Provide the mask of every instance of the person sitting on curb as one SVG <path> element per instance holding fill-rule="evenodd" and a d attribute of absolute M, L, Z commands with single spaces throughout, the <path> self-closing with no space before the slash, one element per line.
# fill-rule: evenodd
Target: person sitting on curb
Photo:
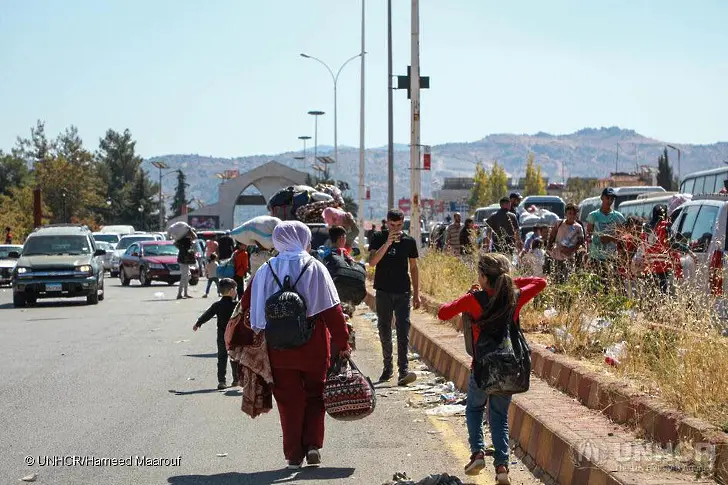
<path fill-rule="evenodd" d="M 452 302 L 442 305 L 438 312 L 438 319 L 446 321 L 461 313 L 468 313 L 472 318 L 472 348 L 476 350 L 478 339 L 491 338 L 490 333 L 482 330 L 496 328 L 509 324 L 509 318 L 518 324 L 522 307 L 541 292 L 546 286 L 546 280 L 538 277 L 524 278 L 513 278 L 510 273 L 510 260 L 502 254 L 487 254 L 480 257 L 478 264 L 478 285 L 474 285 L 467 294 Z M 509 455 L 508 411 L 511 400 L 511 395 L 489 395 L 478 387 L 474 372 L 477 358 L 474 354 L 466 401 L 466 422 L 472 456 L 464 471 L 468 475 L 478 475 L 485 467 L 485 447 L 483 429 L 483 420 L 486 403 L 488 407 L 488 420 L 494 448 L 494 462 L 497 484 L 504 485 L 510 484 L 508 464 Z"/>

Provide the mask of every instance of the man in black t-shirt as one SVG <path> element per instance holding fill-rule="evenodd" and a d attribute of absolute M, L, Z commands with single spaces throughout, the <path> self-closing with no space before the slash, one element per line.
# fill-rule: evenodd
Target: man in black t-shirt
<path fill-rule="evenodd" d="M 398 379 L 398 385 L 403 386 L 415 381 L 417 376 L 408 370 L 408 337 L 410 326 L 410 297 L 414 308 L 419 308 L 420 304 L 417 260 L 418 256 L 418 248 L 414 239 L 403 233 L 404 214 L 399 209 L 392 209 L 387 212 L 386 230 L 375 234 L 369 246 L 369 264 L 376 267 L 374 282 L 376 293 L 376 308 L 378 319 L 378 328 L 384 359 L 384 370 L 378 382 L 389 381 L 393 376 L 392 318 L 396 316 Z"/>

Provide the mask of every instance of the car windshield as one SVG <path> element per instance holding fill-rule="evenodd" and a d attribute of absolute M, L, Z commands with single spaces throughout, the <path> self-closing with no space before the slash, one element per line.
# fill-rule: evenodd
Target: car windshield
<path fill-rule="evenodd" d="M 93 237 L 95 241 L 105 242 L 110 243 L 115 243 L 119 242 L 120 237 L 118 235 L 114 234 L 94 234 Z"/>
<path fill-rule="evenodd" d="M 75 255 L 90 254 L 91 250 L 88 238 L 84 236 L 70 236 L 66 235 L 52 236 L 44 236 L 41 235 L 29 237 L 24 246 L 23 256 L 42 255 Z"/>
<path fill-rule="evenodd" d="M 136 242 L 145 241 L 151 241 L 155 240 L 155 236 L 133 236 L 129 237 L 125 237 L 121 238 L 121 239 L 117 245 L 116 250 L 123 250 L 127 248 L 132 244 Z"/>
<path fill-rule="evenodd" d="M 178 250 L 175 246 L 170 244 L 158 245 L 145 245 L 142 247 L 143 255 L 146 256 L 175 256 L 178 254 Z"/>
<path fill-rule="evenodd" d="M 9 257 L 9 253 L 13 252 L 17 252 L 18 253 L 22 252 L 22 246 L 0 246 L 0 259 L 8 259 Z"/>

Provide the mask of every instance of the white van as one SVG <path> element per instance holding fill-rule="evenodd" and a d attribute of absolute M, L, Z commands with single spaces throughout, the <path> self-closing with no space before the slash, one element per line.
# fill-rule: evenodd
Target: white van
<path fill-rule="evenodd" d="M 637 199 L 630 201 L 623 202 L 619 207 L 619 212 L 623 214 L 626 217 L 633 216 L 645 219 L 651 219 L 654 207 L 660 204 L 668 205 L 672 197 L 678 192 L 654 192 L 639 195 Z"/>
<path fill-rule="evenodd" d="M 134 234 L 135 230 L 134 226 L 128 225 L 109 225 L 105 226 L 102 226 L 99 232 L 104 233 L 113 233 L 123 235 Z"/>
<path fill-rule="evenodd" d="M 728 288 L 726 233 L 728 228 L 728 195 L 710 194 L 697 196 L 680 206 L 680 213 L 674 220 L 672 227 L 672 234 L 676 241 L 687 245 L 695 256 L 697 260 L 693 263 L 690 257 L 683 258 L 685 283 L 692 287 L 697 288 L 703 293 L 720 297 L 719 308 L 725 308 L 723 296 Z M 722 317 L 725 312 L 721 311 Z"/>

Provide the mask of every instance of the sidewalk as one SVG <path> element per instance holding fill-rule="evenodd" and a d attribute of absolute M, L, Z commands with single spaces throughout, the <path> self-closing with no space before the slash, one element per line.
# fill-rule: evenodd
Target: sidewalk
<path fill-rule="evenodd" d="M 611 421 L 599 412 L 582 406 L 577 400 L 548 385 L 545 381 L 532 375 L 531 388 L 527 393 L 514 396 L 509 416 L 512 443 L 527 455 L 526 464 L 530 461 L 561 485 L 621 484 L 626 485 L 671 485 L 694 483 L 718 483 L 709 478 L 697 478 L 694 469 L 696 456 L 681 456 L 637 437 L 634 431 Z M 438 322 L 435 317 L 422 311 L 413 311 L 410 335 L 410 345 L 427 364 L 453 382 L 460 390 L 466 391 L 471 358 L 465 353 L 462 336 L 449 326 Z M 366 302 L 374 310 L 374 299 L 371 293 Z"/>

